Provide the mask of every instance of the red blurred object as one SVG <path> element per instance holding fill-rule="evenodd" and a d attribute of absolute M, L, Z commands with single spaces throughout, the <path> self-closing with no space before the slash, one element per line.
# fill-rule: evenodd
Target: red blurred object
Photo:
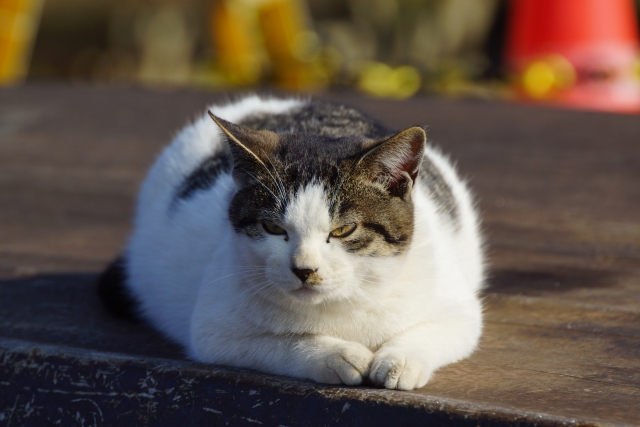
<path fill-rule="evenodd" d="M 520 96 L 558 102 L 575 107 L 624 112 L 640 112 L 640 81 L 637 68 L 640 45 L 634 4 L 632 0 L 511 0 L 505 59 L 510 72 L 519 77 L 518 87 Z M 564 62 L 573 66 L 572 75 L 561 76 L 560 80 L 571 83 L 554 87 L 554 65 L 559 61 L 547 59 L 553 57 L 564 57 Z"/>

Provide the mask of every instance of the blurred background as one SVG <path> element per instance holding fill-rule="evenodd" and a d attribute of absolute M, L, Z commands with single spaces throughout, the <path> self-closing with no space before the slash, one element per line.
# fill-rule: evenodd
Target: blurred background
<path fill-rule="evenodd" d="M 529 102 L 555 102 L 566 106 L 632 113 L 640 112 L 640 70 L 638 34 L 638 0 L 231 0 L 0 0 L 0 84 L 12 85 L 35 80 L 66 80 L 104 84 L 144 84 L 163 88 L 192 87 L 220 90 L 272 87 L 308 92 L 346 87 L 376 97 L 403 99 L 420 94 L 517 99 Z"/>

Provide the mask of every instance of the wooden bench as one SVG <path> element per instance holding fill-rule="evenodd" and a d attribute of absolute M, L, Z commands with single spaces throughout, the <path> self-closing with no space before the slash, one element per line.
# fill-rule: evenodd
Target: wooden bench
<path fill-rule="evenodd" d="M 454 158 L 476 192 L 483 219 L 491 270 L 485 295 L 486 327 L 479 349 L 471 358 L 439 370 L 427 387 L 409 393 L 359 387 L 331 387 L 288 378 L 185 361 L 179 349 L 147 328 L 117 320 L 104 311 L 95 294 L 95 276 L 120 252 L 130 227 L 135 195 L 147 169 L 178 128 L 212 102 L 226 98 L 221 94 L 185 91 L 158 91 L 36 83 L 0 91 L 0 425 L 109 425 L 128 426 L 151 425 L 387 425 L 640 425 L 640 117 L 559 110 L 497 102 L 457 101 L 418 97 L 404 102 L 374 100 L 349 93 L 326 93 L 321 97 L 361 107 L 397 128 L 417 124 L 429 124 L 429 139 Z"/>

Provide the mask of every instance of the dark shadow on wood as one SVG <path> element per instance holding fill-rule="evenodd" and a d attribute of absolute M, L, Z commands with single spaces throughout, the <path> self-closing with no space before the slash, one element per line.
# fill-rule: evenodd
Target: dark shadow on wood
<path fill-rule="evenodd" d="M 44 275 L 26 278 L 7 279 L 0 281 L 0 306 L 4 308 L 0 313 L 0 336 L 47 344 L 62 345 L 95 350 L 174 359 L 184 358 L 183 351 L 151 328 L 143 324 L 137 324 L 118 318 L 108 311 L 99 299 L 96 290 L 97 275 L 92 273 Z"/>

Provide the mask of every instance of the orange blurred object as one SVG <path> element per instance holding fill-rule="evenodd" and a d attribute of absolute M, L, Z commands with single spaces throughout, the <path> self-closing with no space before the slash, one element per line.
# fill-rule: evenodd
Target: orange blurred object
<path fill-rule="evenodd" d="M 309 29 L 308 20 L 300 0 L 274 0 L 262 3 L 258 9 L 259 25 L 262 31 L 266 50 L 272 62 L 274 79 L 277 84 L 288 89 L 294 90 L 319 88 L 326 84 L 322 71 L 315 60 L 320 44 L 317 35 Z"/>
<path fill-rule="evenodd" d="M 214 4 L 211 23 L 211 32 L 220 67 L 229 83 L 235 85 L 244 85 L 257 84 L 267 73 L 279 85 L 288 89 L 316 89 L 326 85 L 328 72 L 320 54 L 322 48 L 318 35 L 310 30 L 305 8 L 301 0 L 216 0 Z"/>
<path fill-rule="evenodd" d="M 26 77 L 32 45 L 36 34 L 41 12 L 43 0 L 0 0 L 0 85 L 20 82 Z"/>
<path fill-rule="evenodd" d="M 556 102 L 573 107 L 622 112 L 640 112 L 640 80 L 636 71 L 640 46 L 634 5 L 632 0 L 513 0 L 511 4 L 505 59 L 510 72 L 517 77 L 516 85 L 519 95 L 524 98 Z"/>
<path fill-rule="evenodd" d="M 220 66 L 231 83 L 235 85 L 244 85 L 255 84 L 261 78 L 262 68 L 257 46 L 251 31 L 251 25 L 247 18 L 246 6 L 228 1 L 219 1 L 214 3 L 211 27 L 212 36 Z"/>

